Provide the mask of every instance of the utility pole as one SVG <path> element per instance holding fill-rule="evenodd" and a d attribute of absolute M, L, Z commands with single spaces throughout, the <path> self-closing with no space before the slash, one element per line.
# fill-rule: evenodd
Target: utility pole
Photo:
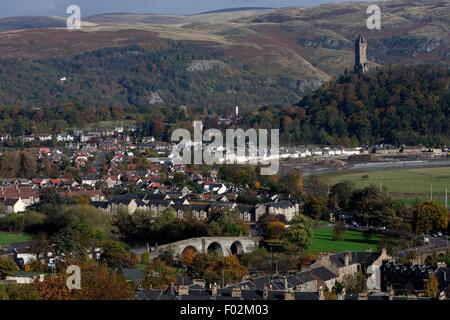
<path fill-rule="evenodd" d="M 222 269 L 222 288 L 226 287 L 224 285 L 224 269 Z"/>
<path fill-rule="evenodd" d="M 445 206 L 448 210 L 448 189 L 446 186 L 445 193 Z"/>
<path fill-rule="evenodd" d="M 275 262 L 276 266 L 276 275 L 278 275 L 278 258 Z"/>

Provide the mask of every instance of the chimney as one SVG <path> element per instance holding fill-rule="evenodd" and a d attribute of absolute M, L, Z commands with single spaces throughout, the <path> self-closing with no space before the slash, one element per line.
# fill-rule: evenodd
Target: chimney
<path fill-rule="evenodd" d="M 326 300 L 324 293 L 324 289 L 323 286 L 320 286 L 319 289 L 319 300 Z"/>
<path fill-rule="evenodd" d="M 242 293 L 241 288 L 237 287 L 234 287 L 232 290 L 232 297 L 239 298 L 243 297 L 242 296 Z"/>
<path fill-rule="evenodd" d="M 218 286 L 215 282 L 214 285 L 212 287 L 212 296 L 215 297 L 217 296 L 218 290 Z"/>
<path fill-rule="evenodd" d="M 389 289 L 389 300 L 393 300 L 394 296 L 395 296 L 395 292 L 392 287 Z"/>
<path fill-rule="evenodd" d="M 284 300 L 295 300 L 295 295 L 294 290 L 290 289 L 288 289 L 285 291 Z"/>
<path fill-rule="evenodd" d="M 352 253 L 349 252 L 345 253 L 344 258 L 344 260 L 345 266 L 349 266 L 351 262 L 351 254 Z"/>
<path fill-rule="evenodd" d="M 180 296 L 189 295 L 189 290 L 188 286 L 184 285 L 180 285 L 178 289 L 178 295 Z"/>
<path fill-rule="evenodd" d="M 366 293 L 360 293 L 358 296 L 358 300 L 368 300 L 368 294 Z"/>
<path fill-rule="evenodd" d="M 345 300 L 346 293 L 346 289 L 344 287 L 339 295 L 338 293 L 337 300 Z"/>
<path fill-rule="evenodd" d="M 264 285 L 263 292 L 263 299 L 266 300 L 269 298 L 269 290 L 267 285 Z"/>

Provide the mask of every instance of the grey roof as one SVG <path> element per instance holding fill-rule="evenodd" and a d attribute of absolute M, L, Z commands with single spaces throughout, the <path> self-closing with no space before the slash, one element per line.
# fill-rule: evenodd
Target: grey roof
<path fill-rule="evenodd" d="M 262 292 L 258 290 L 243 290 L 242 289 L 241 294 L 244 300 L 262 300 Z"/>
<path fill-rule="evenodd" d="M 319 300 L 319 293 L 315 292 L 294 292 L 295 300 Z"/>
<path fill-rule="evenodd" d="M 344 267 L 345 265 L 345 255 L 348 253 L 351 255 L 350 262 L 350 264 L 354 264 L 357 263 L 366 265 L 370 265 L 380 256 L 380 252 L 358 251 L 360 252 L 342 252 L 334 254 L 330 256 L 330 260 L 333 264 L 339 268 Z"/>
<path fill-rule="evenodd" d="M 315 277 L 318 278 L 323 281 L 331 280 L 332 279 L 337 278 L 337 275 L 325 267 L 319 267 L 311 270 L 311 274 Z"/>
<path fill-rule="evenodd" d="M 314 281 L 315 279 L 311 273 L 310 271 L 304 271 L 302 272 L 296 273 L 296 277 L 301 281 L 301 285 L 302 284 L 309 282 Z"/>
<path fill-rule="evenodd" d="M 271 281 L 269 277 L 270 276 L 260 276 L 262 277 L 258 277 L 253 280 L 254 283 L 257 288 L 257 289 L 262 291 L 266 285 L 269 285 Z"/>
<path fill-rule="evenodd" d="M 238 211 L 244 213 L 242 212 L 247 212 L 251 213 L 255 211 L 255 207 L 254 205 L 250 205 L 238 203 L 237 206 Z"/>
<path fill-rule="evenodd" d="M 93 201 L 92 200 L 91 205 L 97 208 L 107 209 L 108 205 L 108 202 L 104 201 Z"/>
<path fill-rule="evenodd" d="M 193 282 L 192 278 L 187 276 L 183 276 L 177 275 L 176 278 L 176 284 L 179 285 L 187 285 L 189 286 L 193 284 Z"/>
<path fill-rule="evenodd" d="M 139 283 L 143 280 L 144 276 L 144 271 L 139 269 L 133 268 L 124 268 L 122 271 L 122 273 L 126 280 L 130 280 L 134 282 L 135 283 Z"/>
<path fill-rule="evenodd" d="M 3 202 L 4 205 L 7 206 L 13 206 L 17 203 L 18 199 L 8 198 L 6 198 Z"/>
<path fill-rule="evenodd" d="M 138 300 L 159 300 L 161 297 L 163 293 L 163 290 L 153 289 L 149 289 L 151 290 L 137 290 L 135 294 L 135 299 Z"/>

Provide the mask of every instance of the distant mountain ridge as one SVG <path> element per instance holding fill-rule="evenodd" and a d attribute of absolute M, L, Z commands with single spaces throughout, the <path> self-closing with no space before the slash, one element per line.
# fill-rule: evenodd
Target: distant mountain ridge
<path fill-rule="evenodd" d="M 0 32 L 19 30 L 33 29 L 52 28 L 61 28 L 66 27 L 66 19 L 61 17 L 35 16 L 24 16 L 20 17 L 13 17 L 0 19 Z"/>
<path fill-rule="evenodd" d="M 205 14 L 219 13 L 236 12 L 240 11 L 257 10 L 272 10 L 276 8 L 270 7 L 237 7 L 235 8 L 227 8 L 215 10 L 208 11 L 197 13 L 199 14 L 198 15 Z M 196 15 L 197 15 L 197 14 L 193 14 Z"/>
<path fill-rule="evenodd" d="M 230 107 L 237 105 L 249 108 L 272 104 L 295 104 L 301 97 L 348 70 L 352 70 L 354 62 L 354 40 L 361 32 L 369 42 L 367 51 L 370 69 L 392 64 L 399 65 L 432 64 L 450 66 L 450 2 L 433 0 L 397 0 L 379 2 L 383 14 L 381 30 L 368 30 L 366 26 L 368 2 L 331 3 L 312 7 L 294 7 L 264 10 L 251 8 L 227 9 L 216 12 L 185 16 L 171 15 L 119 13 L 97 15 L 83 19 L 82 31 L 67 31 L 64 18 L 26 17 L 0 21 L 4 31 L 0 33 L 0 58 L 3 68 L 18 60 L 33 81 L 31 91 L 40 86 L 34 85 L 42 76 L 39 69 L 31 67 L 44 65 L 47 73 L 48 60 L 64 63 L 90 52 L 101 52 L 106 49 L 117 50 L 137 45 L 149 54 L 181 45 L 189 45 L 192 57 L 183 62 L 183 68 L 195 59 L 216 61 L 216 65 L 227 65 L 229 74 L 221 75 L 216 68 L 201 71 L 204 75 L 195 79 L 195 87 L 209 87 L 212 91 L 204 95 L 207 101 L 221 100 L 215 103 Z M 193 100 L 177 91 L 188 84 L 182 84 L 170 93 L 168 89 L 164 90 L 169 98 L 163 99 L 169 108 Z M 25 96 L 14 96 L 16 90 L 1 92 L 3 101 L 22 101 Z M 243 85 L 230 88 L 220 83 L 224 76 L 242 81 Z M 107 92 L 113 92 L 124 84 L 102 81 L 99 85 Z M 97 64 L 97 57 L 88 55 L 79 68 Z M 272 96 L 264 99 L 252 98 L 255 87 L 258 92 L 272 92 Z M 139 77 L 143 74 L 129 69 L 126 78 Z M 48 81 L 59 81 L 57 74 L 45 73 Z M 173 79 L 168 78 L 166 83 L 158 83 L 158 86 L 168 88 Z M 139 71 L 152 70 L 152 66 L 135 66 Z M 216 54 L 204 56 L 205 49 L 212 49 Z M 108 70 L 98 69 L 99 73 L 107 79 Z M 186 78 L 181 78 L 176 83 L 186 82 Z M 193 77 L 193 74 L 183 74 L 182 77 Z M 9 86 L 0 82 L 0 88 Z M 28 27 L 33 29 L 21 30 Z"/>

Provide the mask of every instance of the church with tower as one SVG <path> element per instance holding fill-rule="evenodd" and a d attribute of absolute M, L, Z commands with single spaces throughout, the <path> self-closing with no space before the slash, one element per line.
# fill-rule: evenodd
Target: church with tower
<path fill-rule="evenodd" d="M 367 61 L 367 55 L 366 53 L 368 44 L 365 38 L 361 35 L 359 35 L 355 42 L 355 58 L 354 73 L 361 75 L 362 75 L 368 72 L 369 68 Z"/>

